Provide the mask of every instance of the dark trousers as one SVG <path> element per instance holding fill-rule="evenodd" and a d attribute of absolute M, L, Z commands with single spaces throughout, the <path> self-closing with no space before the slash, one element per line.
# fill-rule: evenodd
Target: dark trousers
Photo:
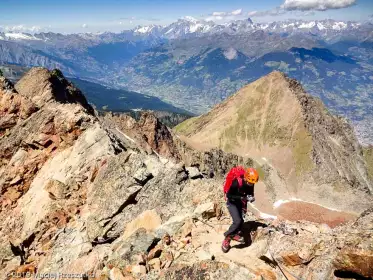
<path fill-rule="evenodd" d="M 227 203 L 227 207 L 232 218 L 233 222 L 232 224 L 229 228 L 224 234 L 225 237 L 234 235 L 241 231 L 244 222 L 243 217 L 242 206 L 243 206 L 241 201 L 229 201 L 228 199 Z"/>

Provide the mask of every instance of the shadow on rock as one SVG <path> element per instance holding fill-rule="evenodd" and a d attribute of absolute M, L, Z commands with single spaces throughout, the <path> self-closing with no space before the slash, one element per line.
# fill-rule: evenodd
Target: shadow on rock
<path fill-rule="evenodd" d="M 244 244 L 240 244 L 232 246 L 232 248 L 242 249 L 243 248 L 248 247 L 252 244 L 252 240 L 251 235 L 252 234 L 259 228 L 257 227 L 262 227 L 264 228 L 268 226 L 269 225 L 260 222 L 254 221 L 249 221 L 245 222 L 242 229 L 243 235 L 245 242 Z"/>

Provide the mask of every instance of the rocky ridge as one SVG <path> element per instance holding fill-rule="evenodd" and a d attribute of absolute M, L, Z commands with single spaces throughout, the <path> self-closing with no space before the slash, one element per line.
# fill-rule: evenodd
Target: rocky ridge
<path fill-rule="evenodd" d="M 146 114 L 138 121 L 129 118 L 117 119 L 113 117 L 99 118 L 86 102 L 84 97 L 59 74 L 40 68 L 34 68 L 14 87 L 4 79 L 0 80 L 1 155 L 0 170 L 1 201 L 0 218 L 0 275 L 6 275 L 5 279 L 18 279 L 28 273 L 86 273 L 96 279 L 203 279 L 207 278 L 252 279 L 286 279 L 286 272 L 311 279 L 328 279 L 339 273 L 353 273 L 362 277 L 372 277 L 372 244 L 373 210 L 362 213 L 358 219 L 344 226 L 331 229 L 326 226 L 304 222 L 258 220 L 251 215 L 246 224 L 246 237 L 251 247 L 235 248 L 225 256 L 220 251 L 221 234 L 229 225 L 221 191 L 223 177 L 230 167 L 237 164 L 251 165 L 253 161 L 217 149 L 203 152 L 194 150 L 150 115 Z"/>

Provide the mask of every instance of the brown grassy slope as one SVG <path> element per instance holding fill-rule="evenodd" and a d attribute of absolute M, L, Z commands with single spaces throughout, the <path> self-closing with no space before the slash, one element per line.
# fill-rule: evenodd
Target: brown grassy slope
<path fill-rule="evenodd" d="M 252 155 L 258 157 L 266 157 L 287 176 L 291 176 L 295 174 L 300 174 L 313 166 L 310 156 L 312 149 L 312 142 L 311 137 L 308 133 L 303 122 L 301 106 L 290 90 L 286 80 L 282 74 L 277 71 L 268 76 L 246 86 L 222 103 L 218 105 L 205 115 L 187 120 L 175 128 L 176 132 L 187 137 L 192 141 L 208 147 L 218 147 L 224 150 L 242 155 Z"/>

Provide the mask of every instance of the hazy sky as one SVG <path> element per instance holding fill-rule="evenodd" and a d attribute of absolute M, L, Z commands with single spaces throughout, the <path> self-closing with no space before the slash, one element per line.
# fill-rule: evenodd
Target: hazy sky
<path fill-rule="evenodd" d="M 141 25 L 157 24 L 164 25 L 186 16 L 192 16 L 198 19 L 207 19 L 219 22 L 250 17 L 255 21 L 268 21 L 281 20 L 289 18 L 316 19 L 331 18 L 341 20 L 366 20 L 373 15 L 373 0 L 254 0 L 142 0 L 131 1 L 125 0 L 62 0 L 58 1 L 48 0 L 0 0 L 0 28 L 4 30 L 23 31 L 50 31 L 66 33 L 85 32 L 119 31 Z"/>

